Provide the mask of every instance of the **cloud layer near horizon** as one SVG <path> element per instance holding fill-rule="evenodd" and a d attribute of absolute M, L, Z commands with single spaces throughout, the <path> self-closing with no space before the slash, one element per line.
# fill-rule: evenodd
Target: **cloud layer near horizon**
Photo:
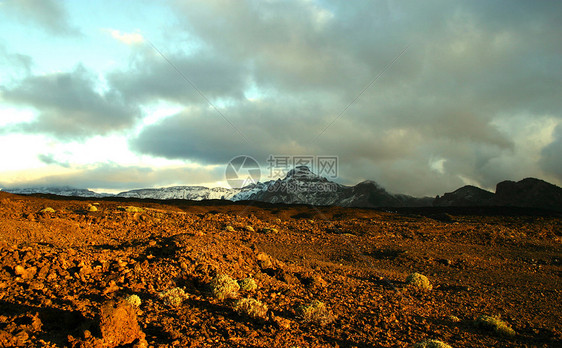
<path fill-rule="evenodd" d="M 8 132 L 44 133 L 63 140 L 128 131 L 130 149 L 139 154 L 193 162 L 205 165 L 222 165 L 237 155 L 248 154 L 263 162 L 270 155 L 338 155 L 342 181 L 349 184 L 372 178 L 392 191 L 420 195 L 434 195 L 470 183 L 491 189 L 500 180 L 535 176 L 561 185 L 562 101 L 562 48 L 560 41 L 562 26 L 556 18 L 562 10 L 562 3 L 513 1 L 432 1 L 407 3 L 390 1 L 339 2 L 335 1 L 237 1 L 169 1 L 175 19 L 172 31 L 157 34 L 141 29 L 130 44 L 130 60 L 127 65 L 105 72 L 106 88 L 100 90 L 92 73 L 78 62 L 74 71 L 26 76 L 0 89 L 3 101 L 34 107 L 39 112 L 33 122 L 14 124 Z M 181 110 L 155 122 L 142 125 L 144 107 L 160 102 L 178 105 Z M 48 30 L 69 31 L 54 27 L 48 21 L 30 16 Z M 163 38 L 147 42 L 140 36 Z M 67 18 L 60 22 L 69 27 Z"/>

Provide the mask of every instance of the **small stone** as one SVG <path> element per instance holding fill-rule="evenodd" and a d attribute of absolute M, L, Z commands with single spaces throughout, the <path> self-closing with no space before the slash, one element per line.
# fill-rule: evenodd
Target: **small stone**
<path fill-rule="evenodd" d="M 278 316 L 274 316 L 273 315 L 272 320 L 278 328 L 288 330 L 286 329 L 290 329 L 291 325 L 291 321 L 288 319 L 283 318 Z"/>
<path fill-rule="evenodd" d="M 16 275 L 20 275 L 20 276 L 24 274 L 25 272 L 25 268 L 23 266 L 19 265 L 17 265 L 14 270 Z"/>
<path fill-rule="evenodd" d="M 117 286 L 115 281 L 111 280 L 113 281 L 110 281 L 109 286 L 104 289 L 103 294 L 106 295 L 113 292 L 117 291 L 120 289 L 119 286 Z"/>

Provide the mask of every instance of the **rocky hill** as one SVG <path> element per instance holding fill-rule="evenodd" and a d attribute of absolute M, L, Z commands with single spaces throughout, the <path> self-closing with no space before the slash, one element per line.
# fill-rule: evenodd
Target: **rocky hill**
<path fill-rule="evenodd" d="M 562 188 L 539 179 L 531 178 L 527 178 L 518 182 L 510 181 L 504 181 L 497 184 L 495 193 L 490 192 L 473 186 L 465 186 L 455 191 L 436 197 L 432 204 L 435 206 L 507 206 L 524 207 L 546 209 L 558 211 L 562 211 Z"/>

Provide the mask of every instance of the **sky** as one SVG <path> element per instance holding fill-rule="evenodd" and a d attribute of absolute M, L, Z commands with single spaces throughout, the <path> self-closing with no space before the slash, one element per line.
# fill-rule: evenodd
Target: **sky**
<path fill-rule="evenodd" d="M 499 181 L 537 177 L 562 187 L 562 1 L 470 0 L 384 1 L 279 0 L 229 1 L 218 0 L 162 1 L 0 0 L 0 187 L 67 185 L 102 192 L 177 185 L 227 186 L 224 170 L 231 159 L 240 155 L 251 156 L 262 165 L 262 181 L 269 180 L 268 157 L 296 159 L 301 156 L 338 157 L 338 183 L 352 185 L 364 180 L 374 180 L 391 192 L 423 196 L 443 194 L 469 184 L 492 190 Z"/>

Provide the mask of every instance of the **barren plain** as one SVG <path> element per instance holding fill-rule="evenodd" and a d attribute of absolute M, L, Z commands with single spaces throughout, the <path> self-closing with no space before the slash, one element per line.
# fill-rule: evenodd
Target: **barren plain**
<path fill-rule="evenodd" d="M 92 200 L 42 196 L 20 196 L 0 192 L 0 347 L 410 347 L 433 338 L 454 347 L 562 347 L 562 220 L 559 214 L 521 209 L 418 209 L 392 211 L 328 207 L 318 207 L 215 201 L 202 202 L 111 199 Z M 257 287 L 242 286 L 223 298 L 211 284 L 224 274 L 241 284 L 253 281 Z M 478 325 L 476 321 L 482 314 L 499 318 L 514 330 L 509 334 Z M 416 288 L 405 281 L 414 272 L 428 277 L 432 289 Z M 239 299 L 255 299 L 262 310 L 255 313 L 241 307 Z M 323 309 L 308 316 L 303 307 L 323 303 Z"/>

